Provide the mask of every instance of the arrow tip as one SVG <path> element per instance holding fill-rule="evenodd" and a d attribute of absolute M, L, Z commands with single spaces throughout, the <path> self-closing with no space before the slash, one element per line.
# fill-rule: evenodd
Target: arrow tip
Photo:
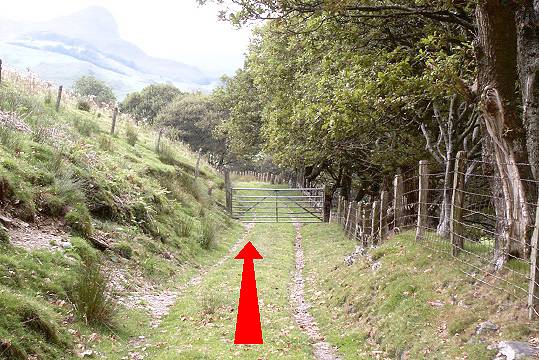
<path fill-rule="evenodd" d="M 262 255 L 258 252 L 254 245 L 249 241 L 238 254 L 235 258 L 236 259 L 246 259 L 244 260 L 251 259 L 263 259 Z"/>

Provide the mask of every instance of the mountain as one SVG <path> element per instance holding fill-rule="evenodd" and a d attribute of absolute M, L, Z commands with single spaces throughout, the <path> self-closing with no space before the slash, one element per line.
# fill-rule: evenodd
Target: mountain
<path fill-rule="evenodd" d="M 49 21 L 37 23 L 21 23 L 0 19 L 0 57 L 5 64 L 21 70 L 29 69 L 43 78 L 69 87 L 77 79 L 83 75 L 91 74 L 105 81 L 112 87 L 119 98 L 124 97 L 127 93 L 138 90 L 147 85 L 154 83 L 171 83 L 184 90 L 209 90 L 218 80 L 209 76 L 196 67 L 170 60 L 156 58 L 148 55 L 137 46 L 121 38 L 115 18 L 103 7 L 91 7 L 73 14 Z"/>

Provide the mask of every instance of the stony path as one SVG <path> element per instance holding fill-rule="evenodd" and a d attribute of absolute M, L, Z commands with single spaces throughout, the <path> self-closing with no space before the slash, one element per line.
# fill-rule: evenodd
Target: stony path
<path fill-rule="evenodd" d="M 308 312 L 310 305 L 305 302 L 304 293 L 305 282 L 302 275 L 304 266 L 304 255 L 302 245 L 301 224 L 297 223 L 295 225 L 296 230 L 295 249 L 295 263 L 296 267 L 291 295 L 292 302 L 295 308 L 295 312 L 294 317 L 299 326 L 308 336 L 313 345 L 316 359 L 321 360 L 340 360 L 336 350 L 331 347 L 329 343 L 325 342 L 316 323 L 316 320 Z"/>
<path fill-rule="evenodd" d="M 157 293 L 151 290 L 147 291 L 141 289 L 127 296 L 122 302 L 127 305 L 143 307 L 149 312 L 151 319 L 150 323 L 152 328 L 157 328 L 160 324 L 163 318 L 168 314 L 170 309 L 176 302 L 181 293 L 190 288 L 199 285 L 202 281 L 205 275 L 211 271 L 223 265 L 230 256 L 236 253 L 245 242 L 250 232 L 255 224 L 246 224 L 243 234 L 221 259 L 211 266 L 200 270 L 198 274 L 194 276 L 186 283 L 176 289 L 163 291 Z M 144 359 L 144 355 L 139 352 L 138 349 L 146 350 L 147 344 L 147 339 L 143 336 L 131 340 L 130 345 L 135 351 L 129 352 L 129 359 L 136 360 Z"/>

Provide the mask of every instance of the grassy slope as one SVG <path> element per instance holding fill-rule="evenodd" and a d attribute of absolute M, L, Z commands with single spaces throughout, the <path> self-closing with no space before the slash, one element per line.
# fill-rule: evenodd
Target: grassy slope
<path fill-rule="evenodd" d="M 123 269 L 128 273 L 138 271 L 148 281 L 154 281 L 160 286 L 185 279 L 195 266 L 207 264 L 224 254 L 227 246 L 238 236 L 238 226 L 217 236 L 224 243 L 209 252 L 203 249 L 204 227 L 229 228 L 233 225 L 220 211 L 215 210 L 214 201 L 207 196 L 208 187 L 214 188 L 214 198 L 222 199 L 222 182 L 207 164 L 202 167 L 202 180 L 194 182 L 193 169 L 196 160 L 192 153 L 179 145 L 167 144 L 160 156 L 154 152 L 154 134 L 142 128 L 135 128 L 121 117 L 116 136 L 108 135 L 110 120 L 107 114 L 79 111 L 71 105 L 62 107 L 59 113 L 55 112 L 49 98 L 44 95 L 30 95 L 15 85 L 3 82 L 0 88 L 0 110 L 17 112 L 32 129 L 28 134 L 0 127 L 0 215 L 21 219 L 30 223 L 58 219 L 71 234 L 72 249 L 52 253 L 46 250 L 28 251 L 13 247 L 5 242 L 0 245 L 0 358 L 22 359 L 34 354 L 40 359 L 71 358 L 76 344 L 86 342 L 84 335 L 95 331 L 103 334 L 105 348 L 121 347 L 127 338 L 148 321 L 142 312 L 122 310 L 106 331 L 97 327 L 89 327 L 77 316 L 73 317 L 73 310 L 69 303 L 71 287 L 82 257 L 95 253 L 86 239 L 98 236 L 105 237 L 113 250 L 102 254 L 105 264 Z M 128 143 L 128 136 L 137 133 L 137 142 L 133 145 Z"/>
<path fill-rule="evenodd" d="M 330 342 L 338 346 L 345 359 L 371 359 L 381 355 L 391 358 L 420 359 L 491 359 L 495 353 L 487 349 L 489 344 L 502 340 L 525 340 L 529 337 L 537 337 L 539 330 L 536 323 L 527 323 L 522 300 L 516 301 L 506 293 L 478 283 L 463 274 L 461 270 L 466 270 L 449 256 L 437 254 L 415 242 L 414 235 L 408 232 L 390 239 L 380 247 L 371 251 L 372 258 L 381 262 L 381 268 L 377 271 L 371 270 L 371 264 L 363 257 L 351 266 L 344 265 L 344 257 L 354 250 L 355 244 L 344 237 L 337 225 L 307 225 L 302 230 L 306 260 L 307 297 L 313 304 L 312 312 L 319 322 L 322 331 Z M 477 324 L 488 319 L 501 327 L 497 333 L 486 333 L 480 336 L 474 335 Z M 440 307 L 431 305 L 431 301 L 441 301 L 445 304 Z"/>
<path fill-rule="evenodd" d="M 265 258 L 255 263 L 264 341 L 264 346 L 233 345 L 242 262 L 229 258 L 222 268 L 209 273 L 201 285 L 186 292 L 178 302 L 171 313 L 163 324 L 161 331 L 157 331 L 152 341 L 156 349 L 150 358 L 161 359 L 297 359 L 311 359 L 312 355 L 308 340 L 304 334 L 300 332 L 293 318 L 293 313 L 289 300 L 290 291 L 289 287 L 294 267 L 293 241 L 295 236 L 295 231 L 292 225 L 262 224 L 255 227 L 249 238 Z"/>

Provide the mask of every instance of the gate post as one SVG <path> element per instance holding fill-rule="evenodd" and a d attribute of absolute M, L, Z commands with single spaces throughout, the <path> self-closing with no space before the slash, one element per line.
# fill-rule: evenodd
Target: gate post
<path fill-rule="evenodd" d="M 225 190 L 225 194 L 226 208 L 230 215 L 231 217 L 232 215 L 232 191 L 230 179 L 230 173 L 228 167 L 225 167 L 224 172 Z"/>
<path fill-rule="evenodd" d="M 324 185 L 323 190 L 322 206 L 322 210 L 323 222 L 328 222 L 330 221 L 331 213 L 331 207 L 332 199 L 328 196 L 327 191 L 328 193 L 328 189 L 327 185 Z"/>

